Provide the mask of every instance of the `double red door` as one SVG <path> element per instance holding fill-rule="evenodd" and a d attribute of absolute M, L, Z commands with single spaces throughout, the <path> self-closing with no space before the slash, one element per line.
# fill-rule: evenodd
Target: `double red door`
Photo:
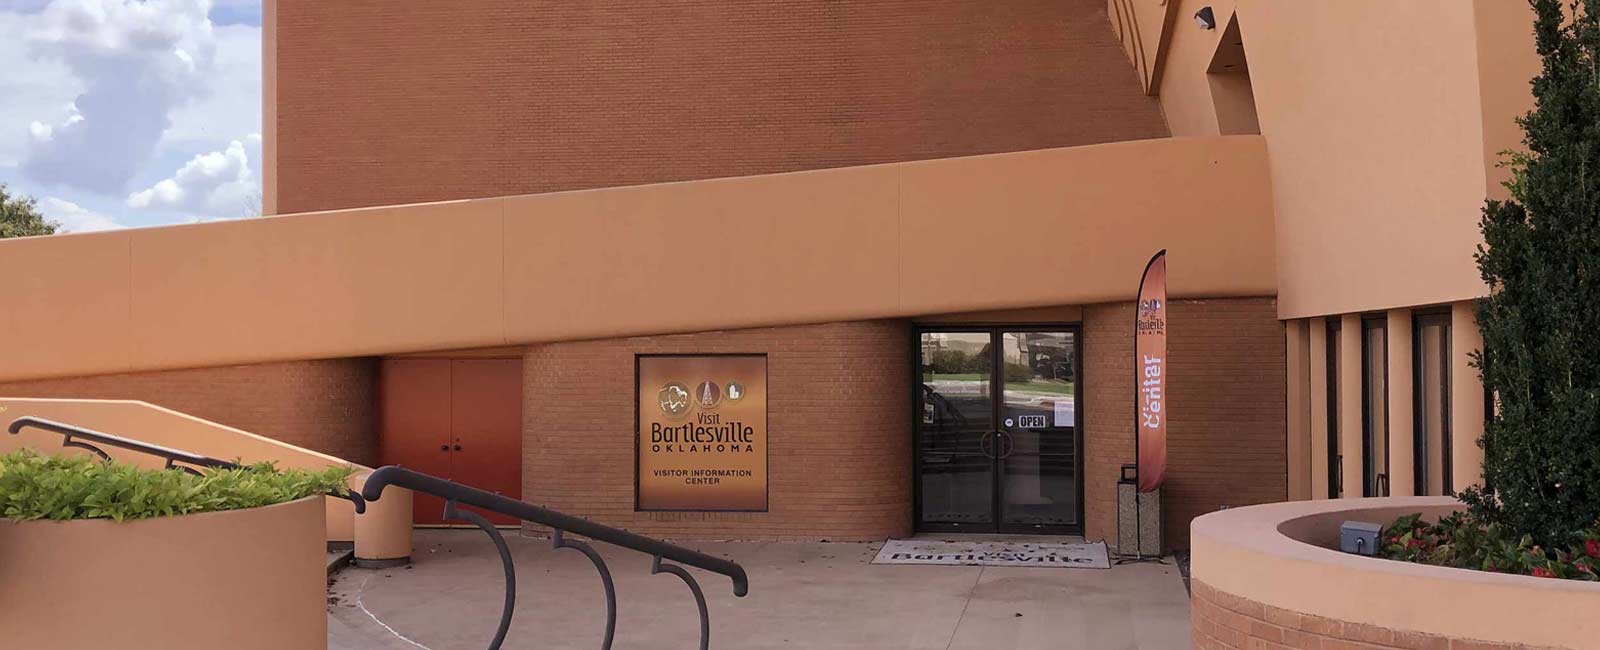
<path fill-rule="evenodd" d="M 383 359 L 380 369 L 380 455 L 384 464 L 395 464 L 517 499 L 521 496 L 521 359 L 480 358 Z M 443 500 L 417 493 L 414 504 L 414 522 L 419 525 L 462 524 L 443 521 Z M 519 523 L 511 518 L 482 512 L 496 524 L 509 525 Z"/>

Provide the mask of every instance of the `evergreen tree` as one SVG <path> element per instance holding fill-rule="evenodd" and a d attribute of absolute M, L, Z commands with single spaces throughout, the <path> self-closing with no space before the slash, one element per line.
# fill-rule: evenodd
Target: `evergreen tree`
<path fill-rule="evenodd" d="M 8 192 L 6 185 L 0 183 L 0 238 L 5 238 L 54 234 L 59 225 L 46 219 L 37 209 L 35 199 L 22 195 L 13 195 Z"/>
<path fill-rule="evenodd" d="M 1572 542 L 1578 530 L 1600 521 L 1600 27 L 1592 0 L 1578 0 L 1564 10 L 1560 0 L 1531 0 L 1536 13 L 1534 29 L 1543 70 L 1532 81 L 1535 109 L 1519 119 L 1527 152 L 1511 156 L 1510 200 L 1486 202 L 1481 221 L 1484 242 L 1475 258 L 1491 295 L 1477 304 L 1476 315 L 1484 346 L 1476 361 L 1486 385 L 1497 398 L 1497 411 L 1480 443 L 1484 449 L 1486 489 L 1463 495 L 1483 514 L 1550 547 Z"/>

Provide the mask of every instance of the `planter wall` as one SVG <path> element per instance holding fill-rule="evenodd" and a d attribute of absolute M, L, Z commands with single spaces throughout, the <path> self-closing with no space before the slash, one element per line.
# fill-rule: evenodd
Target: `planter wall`
<path fill-rule="evenodd" d="M 1193 596 L 1191 614 L 1196 648 L 1319 647 L 1464 649 L 1595 648 L 1600 642 L 1600 618 L 1587 613 L 1600 611 L 1600 584 L 1420 565 L 1345 554 L 1333 550 L 1340 523 L 1349 520 L 1387 524 L 1402 515 L 1419 511 L 1432 518 L 1454 511 L 1460 503 L 1448 497 L 1408 497 L 1288 502 L 1231 509 L 1201 516 L 1191 523 Z"/>
<path fill-rule="evenodd" d="M 228 648 L 238 650 L 322 649 L 326 647 L 324 498 L 312 497 L 276 506 L 115 523 L 107 520 L 0 522 L 0 646 L 36 650 L 100 648 L 158 648 L 176 650 Z"/>

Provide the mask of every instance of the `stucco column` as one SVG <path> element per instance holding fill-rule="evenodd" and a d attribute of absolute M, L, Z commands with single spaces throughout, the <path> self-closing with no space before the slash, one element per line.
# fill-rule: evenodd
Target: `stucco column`
<path fill-rule="evenodd" d="M 1347 314 L 1342 316 L 1339 338 L 1338 395 L 1338 430 L 1342 469 L 1342 497 L 1347 498 L 1363 497 L 1362 410 L 1362 338 L 1361 319 L 1359 314 Z"/>
<path fill-rule="evenodd" d="M 1387 312 L 1386 327 L 1387 353 L 1387 398 L 1389 483 L 1391 496 L 1413 496 L 1415 492 L 1414 454 L 1412 340 L 1411 315 L 1409 309 L 1395 309 Z"/>
<path fill-rule="evenodd" d="M 1310 404 L 1308 399 L 1310 390 L 1308 361 L 1309 353 L 1309 342 L 1307 334 L 1307 321 L 1303 319 L 1286 322 L 1285 328 L 1287 383 L 1286 404 L 1287 499 L 1292 500 L 1305 500 L 1311 498 Z"/>
<path fill-rule="evenodd" d="M 1329 438 L 1328 421 L 1328 393 L 1327 376 L 1328 360 L 1326 352 L 1326 324 L 1323 318 L 1305 319 L 1308 348 L 1307 352 L 1310 449 L 1310 486 L 1312 499 L 1330 499 L 1328 488 L 1328 442 Z"/>
<path fill-rule="evenodd" d="M 1485 415 L 1484 389 L 1481 377 L 1477 369 L 1471 365 L 1471 354 L 1482 348 L 1482 339 L 1476 323 L 1471 301 L 1452 304 L 1450 353 L 1451 440 L 1451 490 L 1458 492 L 1472 485 L 1481 485 L 1483 481 L 1483 453 L 1477 442 L 1483 436 Z"/>

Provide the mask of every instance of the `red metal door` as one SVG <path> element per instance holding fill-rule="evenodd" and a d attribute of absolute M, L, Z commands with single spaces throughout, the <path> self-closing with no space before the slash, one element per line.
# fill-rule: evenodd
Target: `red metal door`
<path fill-rule="evenodd" d="M 451 412 L 451 362 L 447 359 L 386 359 L 381 362 L 379 385 L 379 453 L 382 464 L 400 465 L 418 471 L 443 477 L 450 476 Z M 443 500 L 417 493 L 414 498 L 414 523 L 421 525 L 442 525 Z"/>
<path fill-rule="evenodd" d="M 451 407 L 452 453 L 450 479 L 515 499 L 521 499 L 521 412 L 522 364 L 520 359 L 457 359 L 451 361 Z M 516 519 L 483 512 L 494 523 L 502 525 L 518 524 Z"/>

